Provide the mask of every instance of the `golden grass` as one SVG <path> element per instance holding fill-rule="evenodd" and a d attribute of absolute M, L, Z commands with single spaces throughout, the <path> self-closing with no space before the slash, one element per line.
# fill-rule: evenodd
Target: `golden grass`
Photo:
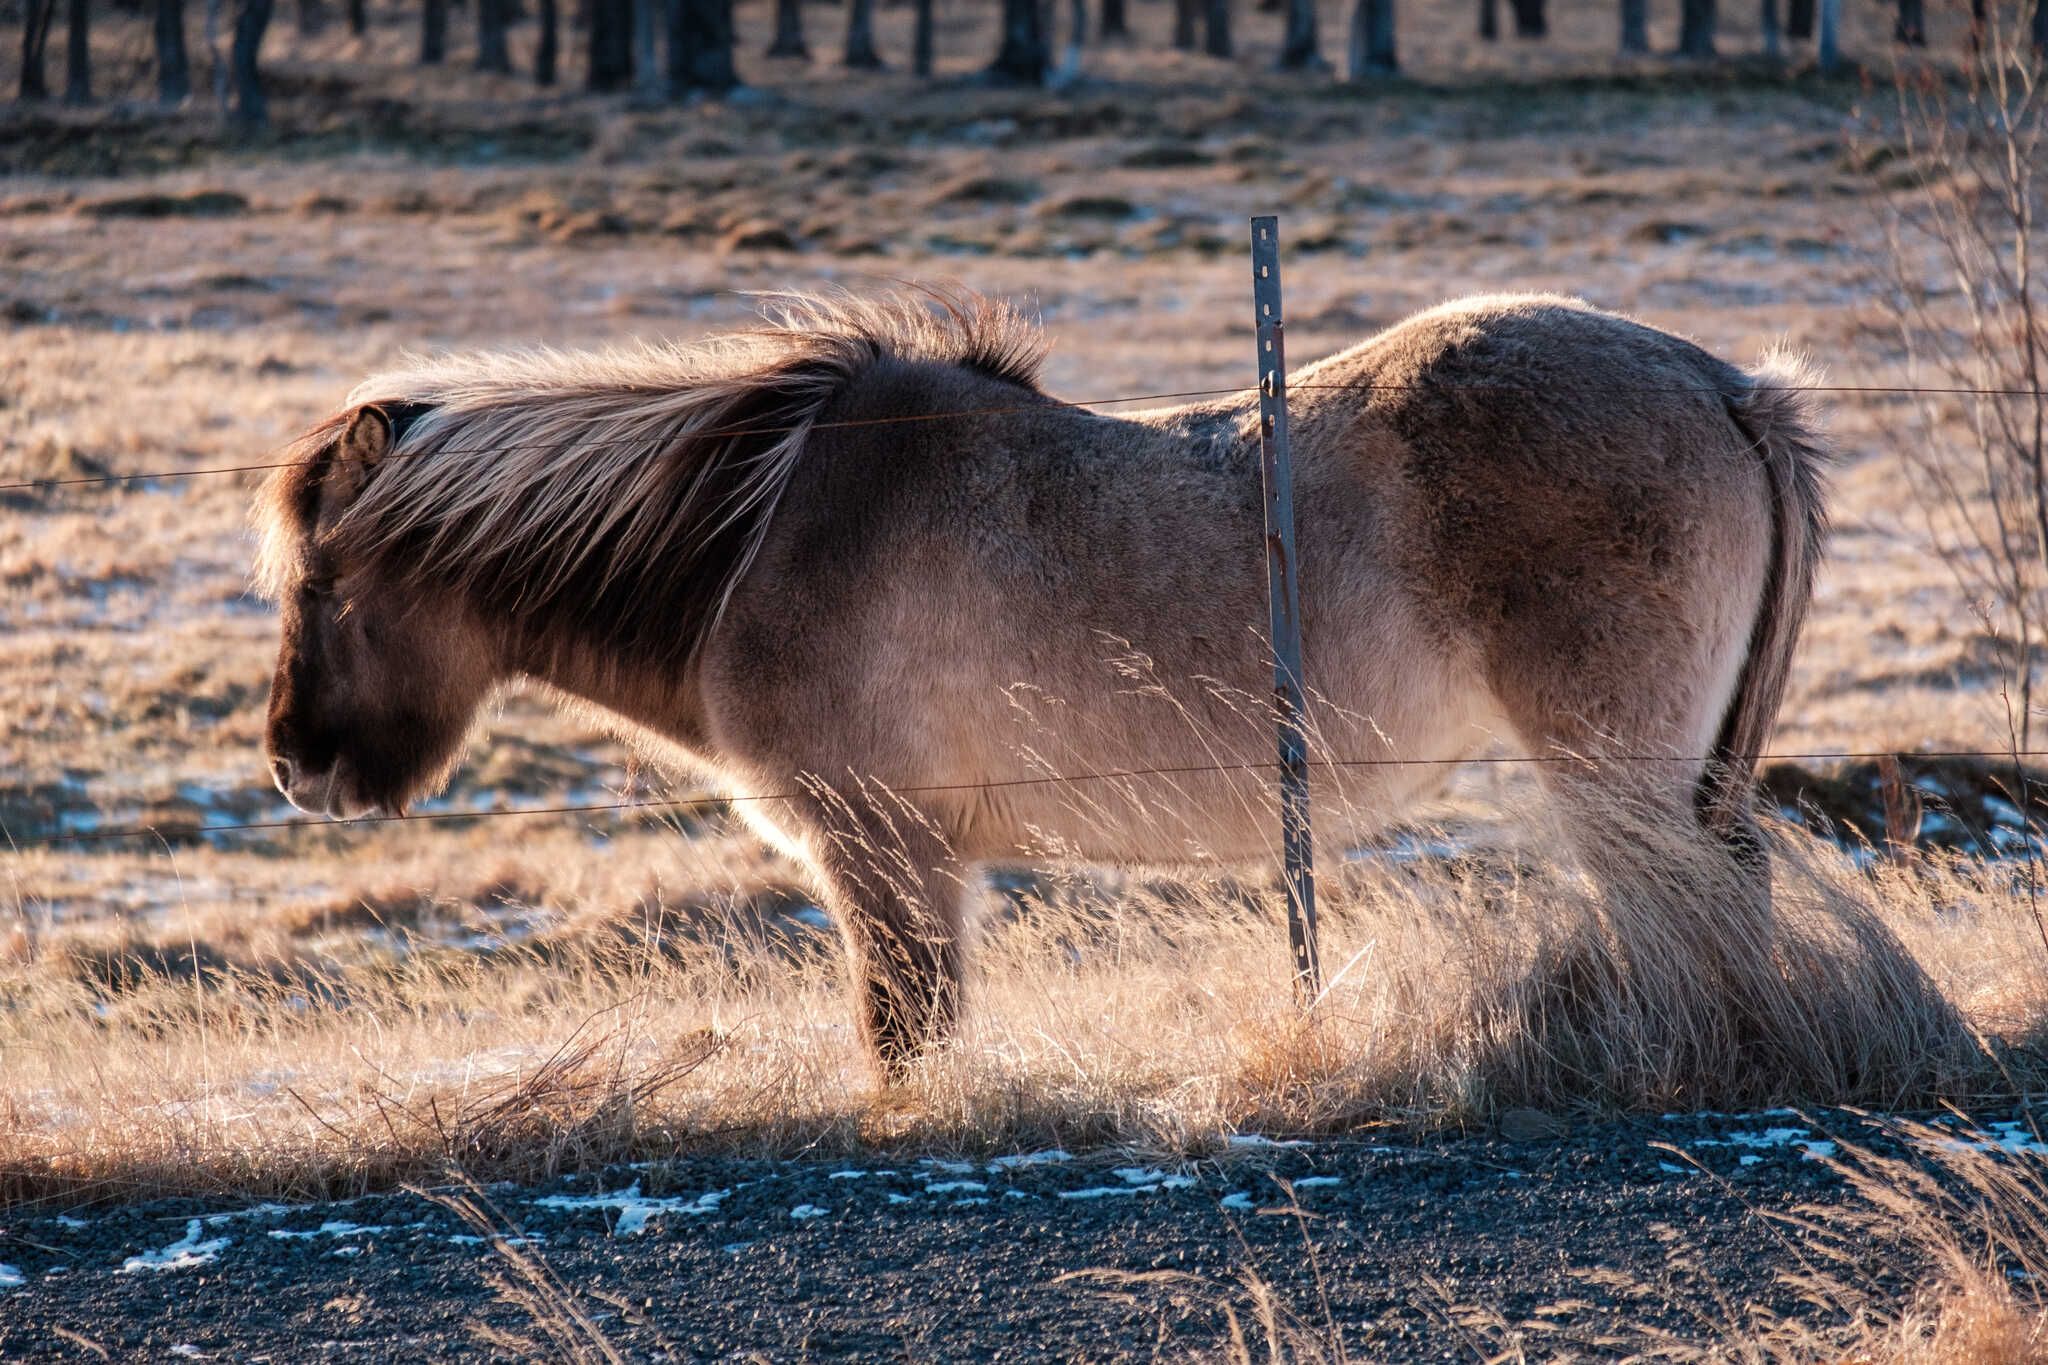
<path fill-rule="evenodd" d="M 1105 885 L 1076 879 L 1063 889 L 992 905 L 981 933 L 966 1031 L 902 1087 L 878 1090 L 851 1027 L 835 942 L 742 896 L 717 904 L 573 907 L 536 938 L 480 955 L 398 935 L 402 951 L 345 962 L 308 956 L 208 960 L 192 940 L 79 948 L 54 931 L 11 969 L 0 1027 L 0 1201 L 61 1200 L 189 1192 L 328 1197 L 434 1178 L 452 1165 L 479 1179 L 524 1178 L 695 1149 L 784 1152 L 870 1145 L 971 1148 L 1117 1144 L 1163 1152 L 1209 1151 L 1235 1132 L 1331 1134 L 1384 1125 L 1483 1122 L 1511 1107 L 1575 1111 L 1836 1102 L 1898 1107 L 2012 1092 L 2039 1079 L 2024 1045 L 2048 1016 L 2048 956 L 2014 871 L 1957 859 L 1858 872 L 1830 847 L 1783 835 L 1770 943 L 1741 941 L 1733 891 L 1671 849 L 1657 907 L 1597 892 L 1568 867 L 1524 852 L 1327 868 L 1323 928 L 1329 986 L 1306 1020 L 1294 1007 L 1277 904 L 1230 881 Z"/>

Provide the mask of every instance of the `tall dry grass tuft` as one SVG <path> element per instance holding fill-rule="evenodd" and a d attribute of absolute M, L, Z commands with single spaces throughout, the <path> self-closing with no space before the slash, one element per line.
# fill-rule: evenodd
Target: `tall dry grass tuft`
<path fill-rule="evenodd" d="M 1219 875 L 1162 881 L 1073 873 L 987 900 L 963 1033 L 899 1087 L 879 1089 L 851 1024 L 835 942 L 794 918 L 765 922 L 759 895 L 624 910 L 601 888 L 529 942 L 480 955 L 414 941 L 394 955 L 341 962 L 306 955 L 239 961 L 182 925 L 116 946 L 90 940 L 73 952 L 59 923 L 5 969 L 0 1056 L 0 1201 L 73 1200 L 181 1192 L 316 1198 L 432 1181 L 452 1163 L 481 1179 L 528 1179 L 699 1148 L 768 1153 L 902 1146 L 972 1149 L 1119 1144 L 1164 1153 L 1203 1153 L 1232 1133 L 1334 1134 L 1387 1125 L 1485 1121 L 1503 1111 L 1962 1101 L 2037 1085 L 2041 1068 L 2025 1050 L 2048 1017 L 2048 965 L 2020 879 L 1995 865 L 1940 858 L 1865 868 L 1791 829 L 1775 835 L 1773 914 L 1737 914 L 1746 893 L 1724 861 L 1617 809 L 1608 832 L 1657 874 L 1601 888 L 1545 841 L 1492 849 L 1442 838 L 1428 855 L 1327 860 L 1322 887 L 1326 990 L 1307 1017 L 1297 1010 L 1277 890 Z M 540 866 L 508 872 L 544 884 Z"/>
<path fill-rule="evenodd" d="M 1470 1007 L 1472 1066 L 1495 1104 L 1563 1106 L 1593 1097 L 1621 1107 L 1718 1107 L 1807 1102 L 1896 1104 L 1962 1093 L 1989 1075 L 1997 1062 L 1900 936 L 1903 926 L 1866 884 L 1840 876 L 1838 856 L 1784 830 L 1771 841 L 1775 876 L 1768 906 L 1759 902 L 1756 887 L 1721 851 L 1617 804 L 1605 822 L 1612 838 L 1627 847 L 1634 874 L 1599 888 L 1566 886 L 1521 911 L 1531 927 L 1524 966 L 1499 960 L 1483 975 Z"/>

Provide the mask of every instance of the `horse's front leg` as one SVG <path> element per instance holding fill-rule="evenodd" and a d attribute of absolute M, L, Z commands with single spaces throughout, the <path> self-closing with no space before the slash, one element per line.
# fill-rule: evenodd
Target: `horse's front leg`
<path fill-rule="evenodd" d="M 937 823 L 925 813 L 885 794 L 865 793 L 851 796 L 829 795 L 818 802 L 812 846 L 828 904 L 843 932 L 862 1033 L 889 1081 L 901 1080 L 921 1054 L 950 1036 L 960 1010 L 962 987 L 962 909 L 968 875 Z"/>

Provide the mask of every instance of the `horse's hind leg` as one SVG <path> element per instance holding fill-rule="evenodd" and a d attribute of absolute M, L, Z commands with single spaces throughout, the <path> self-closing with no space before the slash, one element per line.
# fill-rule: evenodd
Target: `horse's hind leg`
<path fill-rule="evenodd" d="M 1705 759 L 1719 724 L 1720 689 L 1710 682 L 1723 672 L 1690 651 L 1676 652 L 1661 669 L 1644 656 L 1610 688 L 1597 687 L 1600 671 L 1560 665 L 1546 678 L 1541 666 L 1495 684 L 1495 696 L 1533 757 L 1577 857 L 1603 893 L 1614 959 L 1629 976 L 1629 987 L 1684 1015 L 1677 996 L 1687 996 L 1698 1036 L 1687 1045 L 1753 1056 L 1767 1042 L 1777 982 L 1768 863 L 1746 800 L 1721 795 L 1721 777 Z"/>
<path fill-rule="evenodd" d="M 883 793 L 822 797 L 815 808 L 811 844 L 829 906 L 842 930 L 862 1034 L 890 1080 L 900 1080 L 921 1053 L 950 1034 L 960 1012 L 962 971 L 961 912 L 966 873 L 936 825 L 924 813 Z"/>

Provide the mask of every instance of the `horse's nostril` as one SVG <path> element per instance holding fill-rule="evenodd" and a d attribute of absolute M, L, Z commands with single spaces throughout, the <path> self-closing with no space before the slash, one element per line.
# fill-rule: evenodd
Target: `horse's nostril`
<path fill-rule="evenodd" d="M 294 775 L 294 766 L 289 758 L 279 756 L 272 759 L 271 770 L 274 781 L 280 792 L 289 793 Z"/>

